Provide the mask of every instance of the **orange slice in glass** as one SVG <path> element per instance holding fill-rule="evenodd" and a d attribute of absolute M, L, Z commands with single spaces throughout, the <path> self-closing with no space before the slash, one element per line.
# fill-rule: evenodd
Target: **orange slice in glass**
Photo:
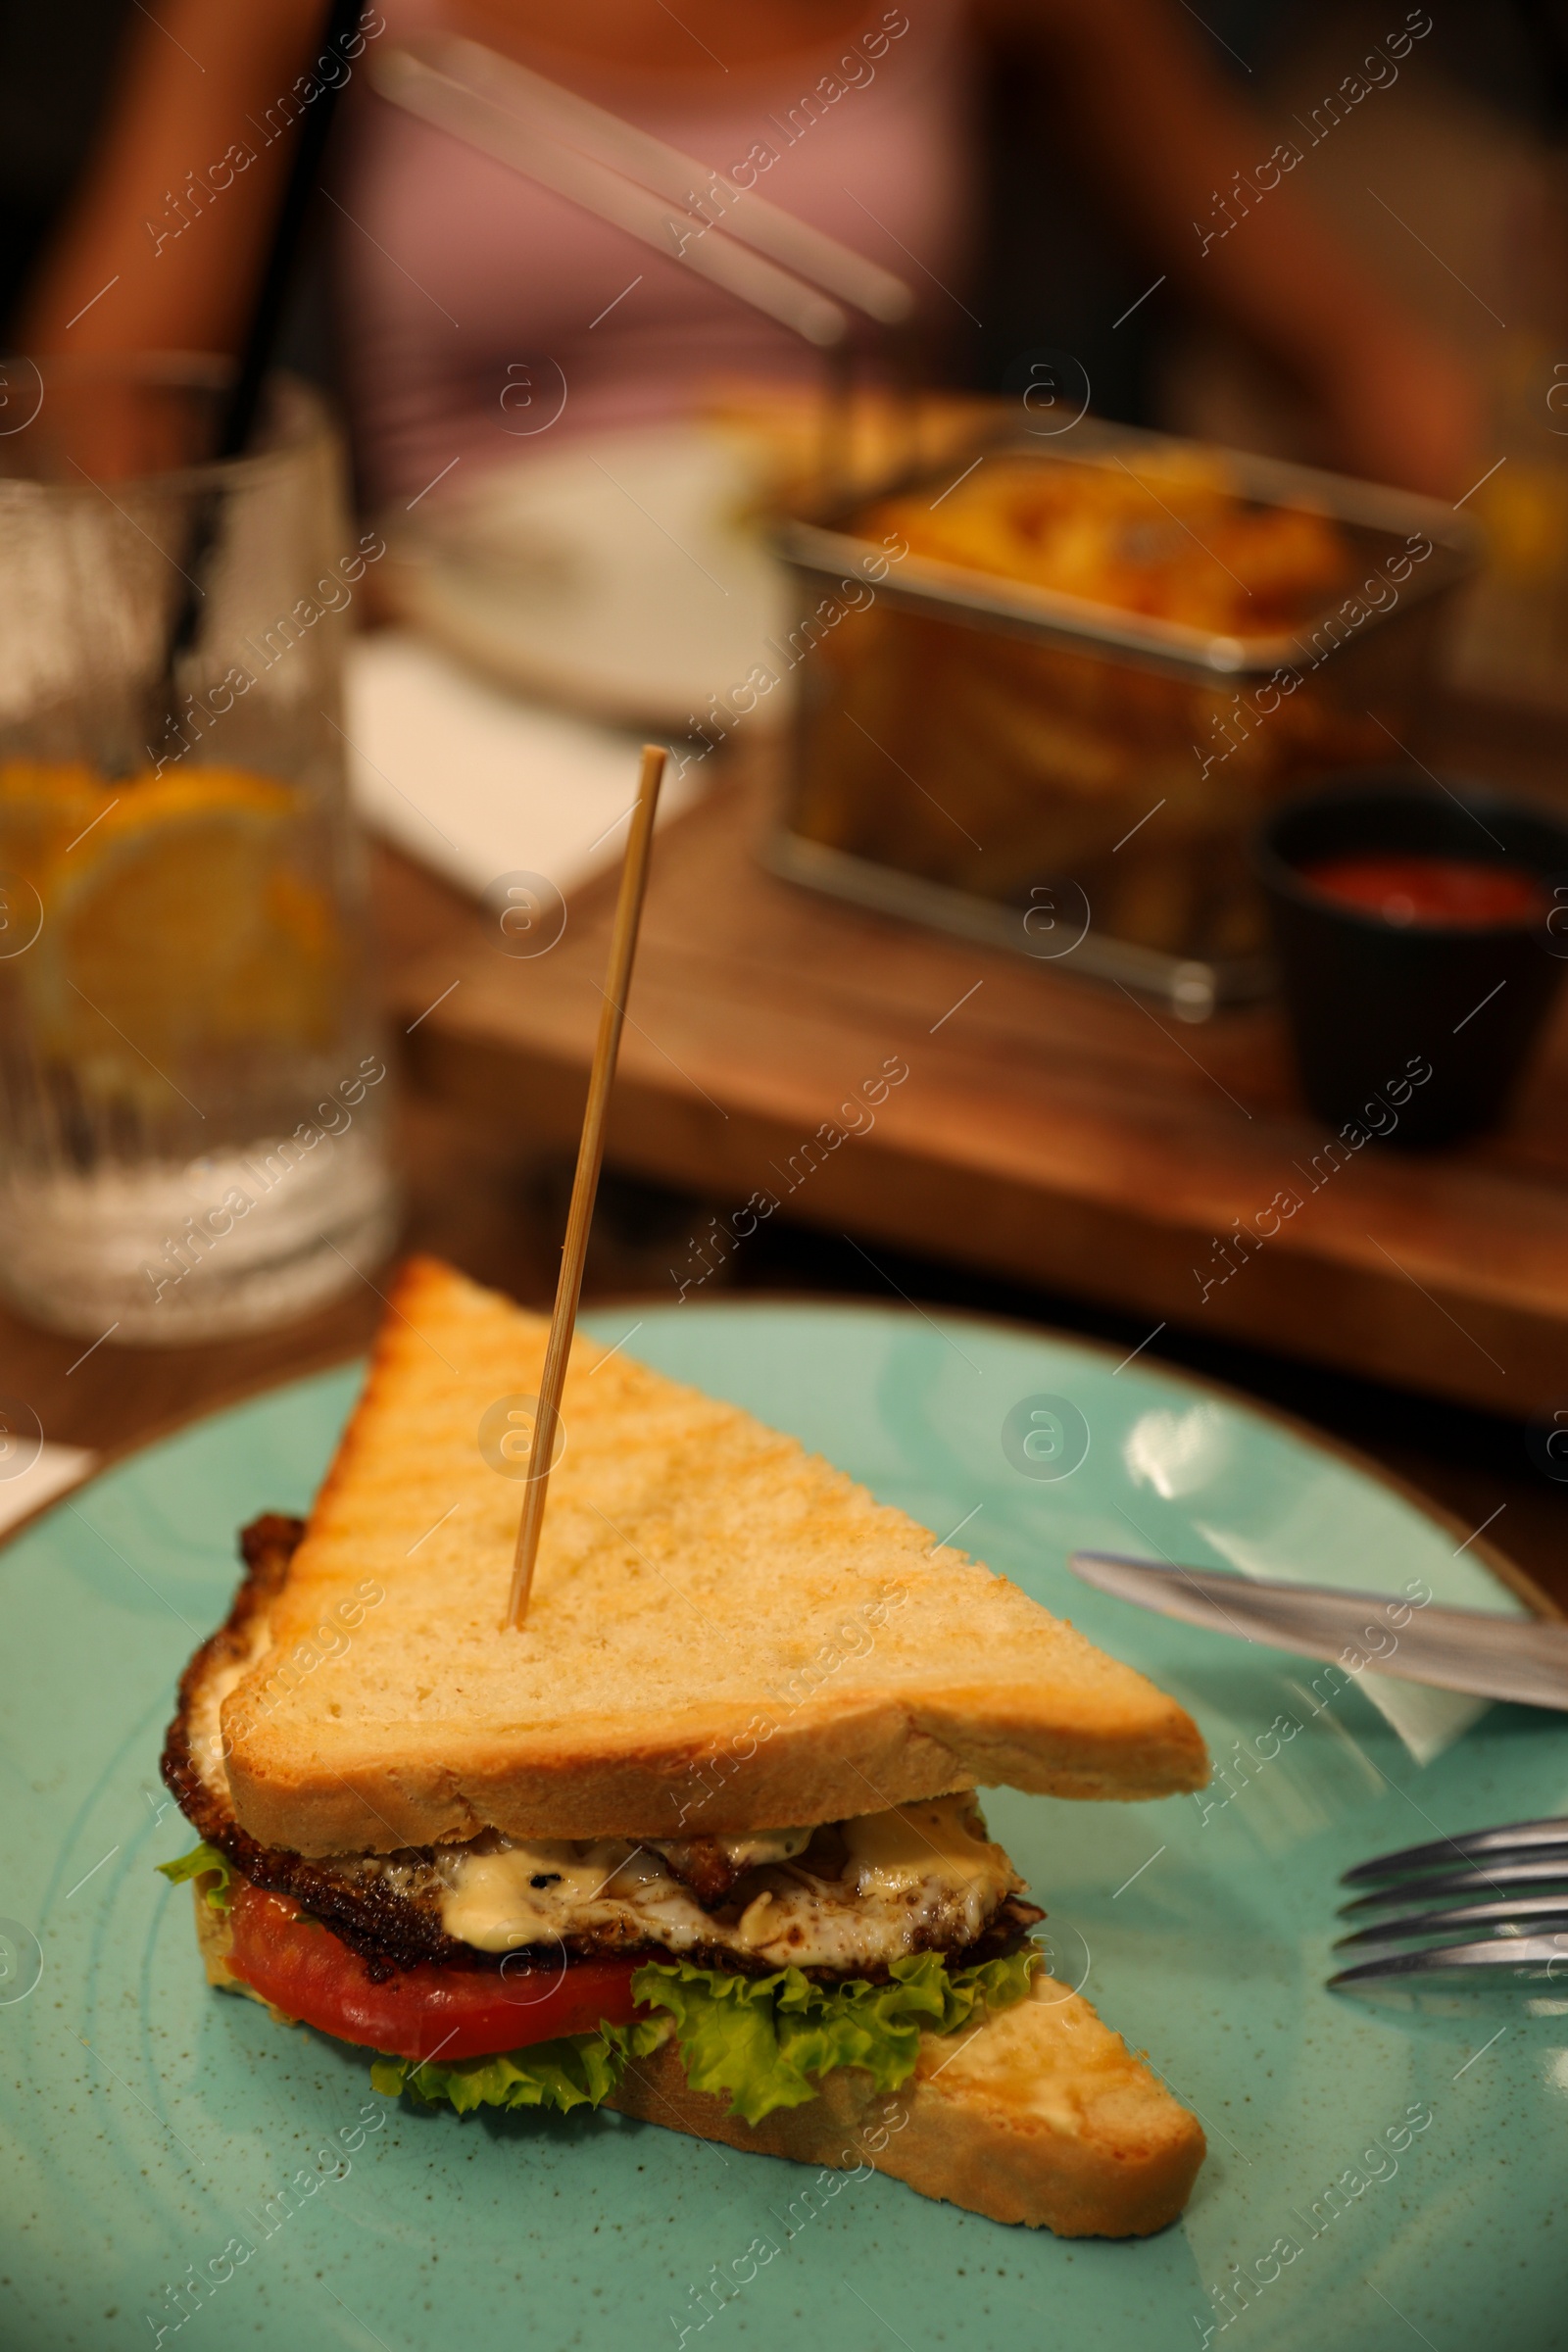
<path fill-rule="evenodd" d="M 234 769 L 195 768 L 100 789 L 99 820 L 66 847 L 55 826 L 38 883 L 45 910 L 41 935 L 26 958 L 25 980 L 44 1052 L 99 1070 L 165 1069 L 195 1055 L 248 1044 L 308 1044 L 329 1029 L 339 951 L 327 890 L 307 875 L 306 796 L 290 785 Z M 69 788 L 61 806 L 81 806 Z"/>

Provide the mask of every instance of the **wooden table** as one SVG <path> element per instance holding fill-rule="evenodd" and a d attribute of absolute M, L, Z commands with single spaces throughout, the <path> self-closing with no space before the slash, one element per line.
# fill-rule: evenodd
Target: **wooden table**
<path fill-rule="evenodd" d="M 1519 1417 L 1568 1396 L 1568 995 L 1508 1133 L 1446 1154 L 1325 1153 L 1330 1137 L 1298 1101 L 1277 1007 L 1224 1014 L 1201 1028 L 1071 972 L 850 908 L 766 873 L 756 852 L 767 819 L 765 791 L 733 781 L 668 829 L 658 848 L 610 1132 L 611 1160 L 715 1202 L 671 1257 L 668 1296 L 698 1289 L 774 1213 L 1125 1309 L 1155 1325 L 1180 1325 Z M 613 876 L 582 892 L 560 945 L 532 960 L 514 960 L 478 932 L 412 963 L 399 1000 L 417 1084 L 428 1095 L 522 1138 L 568 1143 L 576 1131 L 600 1001 Z"/>
<path fill-rule="evenodd" d="M 1561 1225 L 1538 1263 L 1520 1241 L 1519 1201 L 1554 1215 L 1565 1143 L 1545 1076 L 1520 1135 L 1448 1163 L 1398 1163 L 1397 1226 L 1366 1225 L 1504 1367 L 1494 1372 L 1404 1278 L 1354 1256 L 1354 1210 L 1323 1187 L 1314 1250 L 1264 1251 L 1201 1302 L 1190 1267 L 1220 1224 L 1219 1138 L 1267 1184 L 1281 1134 L 1316 1135 L 1292 1110 L 1268 1015 L 1164 1035 L 1137 1007 L 1035 968 L 834 909 L 757 874 L 744 850 L 754 816 L 742 792 L 664 834 L 586 1287 L 588 1298 L 673 1298 L 703 1240 L 763 1185 L 782 1201 L 690 1295 L 730 1287 L 906 1298 L 1049 1322 L 1134 1348 L 1163 1320 L 1147 1352 L 1223 1378 L 1366 1450 L 1507 1551 L 1568 1606 L 1568 1494 L 1532 1470 L 1521 1438 L 1533 1379 L 1550 1394 L 1560 1311 Z M 536 965 L 509 963 L 489 950 L 470 903 L 388 850 L 374 852 L 372 875 L 387 1004 L 401 1032 L 458 980 L 446 1004 L 413 1029 L 396 1145 L 407 1200 L 405 1239 L 539 1306 L 551 1297 L 593 1014 L 605 888 L 583 893 L 560 948 Z M 380 1314 L 384 1270 L 370 1266 L 343 1298 L 306 1323 L 249 1340 L 172 1349 L 98 1348 L 36 1330 L 0 1307 L 0 1387 L 30 1399 L 51 1439 L 112 1449 L 365 1345 Z M 790 1157 L 890 1055 L 908 1061 L 865 1132 L 839 1145 L 788 1192 Z M 1512 721 L 1508 741 L 1522 781 L 1542 772 L 1552 752 Z M 1132 1092 L 1133 1133 L 1119 1137 L 1106 1109 L 1105 1068 Z M 1064 1138 L 1100 1138 L 1094 1182 L 1072 1181 Z M 1468 1214 L 1473 1268 L 1450 1240 L 1438 1281 L 1425 1250 Z M 1247 1120 L 1186 1057 L 1194 1052 L 1253 1115 Z M 1348 1204 L 1372 1167 L 1338 1179 Z M 1522 1268 L 1519 1297 L 1500 1281 L 1502 1263 Z M 1389 1329 L 1368 1302 L 1380 1282 Z"/>

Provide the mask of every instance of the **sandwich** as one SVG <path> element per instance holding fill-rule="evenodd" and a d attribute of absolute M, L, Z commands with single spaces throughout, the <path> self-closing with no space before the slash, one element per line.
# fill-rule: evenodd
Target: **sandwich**
<path fill-rule="evenodd" d="M 1182 1707 L 997 1576 L 754 1417 L 576 1335 L 529 1608 L 521 1628 L 502 1631 L 527 1447 L 517 1440 L 540 1383 L 548 1324 L 436 1262 L 416 1259 L 401 1272 L 362 1396 L 307 1521 L 268 1514 L 243 1533 L 245 1574 L 229 1616 L 188 1664 L 164 1754 L 164 1776 L 201 1842 L 164 1872 L 193 1884 L 198 1940 L 210 1983 L 366 2050 L 376 2090 L 451 2107 L 606 2108 L 729 2145 L 841 2170 L 865 2164 L 990 2218 L 1076 2234 L 1148 2234 L 1181 2211 L 1205 2151 L 1200 2125 L 1074 1989 L 1053 1980 L 1034 1931 L 1044 1916 L 986 1827 L 976 1789 L 989 1785 L 1087 1799 L 1145 1799 L 1204 1785 L 1203 1741 Z"/>

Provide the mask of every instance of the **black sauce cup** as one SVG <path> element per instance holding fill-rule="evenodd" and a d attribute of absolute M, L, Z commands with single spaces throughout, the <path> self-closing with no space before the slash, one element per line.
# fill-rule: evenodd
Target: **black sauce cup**
<path fill-rule="evenodd" d="M 1264 822 L 1254 840 L 1255 866 L 1268 902 L 1289 1020 L 1304 1089 L 1313 1111 L 1338 1129 L 1352 1124 L 1396 1146 L 1419 1149 L 1446 1144 L 1495 1125 L 1544 1020 L 1568 956 L 1568 824 L 1544 808 L 1469 783 L 1411 782 L 1407 772 L 1369 771 L 1285 805 Z M 1402 925 L 1317 889 L 1300 870 L 1325 859 L 1381 854 L 1453 857 L 1529 876 L 1543 885 L 1539 912 L 1479 926 L 1414 921 Z"/>

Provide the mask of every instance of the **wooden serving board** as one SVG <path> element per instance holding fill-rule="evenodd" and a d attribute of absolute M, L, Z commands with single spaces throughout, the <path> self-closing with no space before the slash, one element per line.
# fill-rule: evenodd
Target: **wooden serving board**
<path fill-rule="evenodd" d="M 1458 1151 L 1418 1156 L 1371 1146 L 1336 1167 L 1324 1152 L 1330 1137 L 1299 1101 L 1276 1008 L 1223 1014 L 1201 1028 L 1056 966 L 966 944 L 847 907 L 766 874 L 756 854 L 766 813 L 763 789 L 732 780 L 660 836 L 610 1123 L 609 1161 L 720 1204 L 672 1257 L 669 1295 L 701 1295 L 721 1258 L 772 1213 L 848 1233 L 874 1259 L 878 1243 L 897 1244 L 1148 1315 L 1149 1326 L 1184 1325 L 1523 1418 L 1568 1397 L 1568 994 L 1507 1133 Z M 415 1084 L 519 1140 L 571 1145 L 580 1124 L 615 886 L 611 874 L 580 893 L 559 945 L 530 961 L 505 956 L 479 928 L 406 969 L 396 988 Z"/>

